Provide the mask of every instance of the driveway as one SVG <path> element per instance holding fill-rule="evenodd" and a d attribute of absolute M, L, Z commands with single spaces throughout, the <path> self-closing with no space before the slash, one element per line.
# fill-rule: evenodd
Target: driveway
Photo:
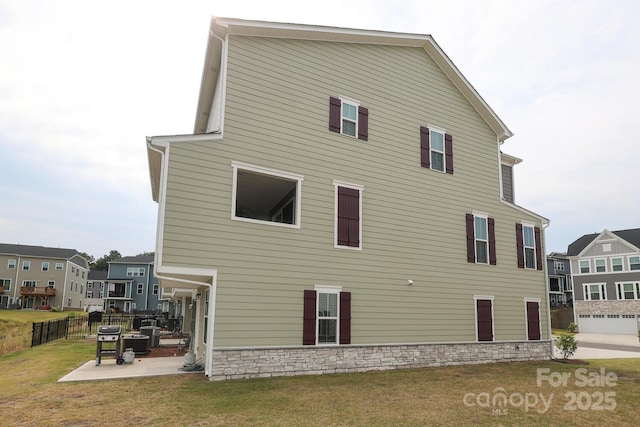
<path fill-rule="evenodd" d="M 596 359 L 619 358 L 640 358 L 640 343 L 637 335 L 633 334 L 607 334 L 579 333 L 574 336 L 579 346 L 571 359 Z M 555 357 L 562 358 L 561 353 L 555 348 Z"/>

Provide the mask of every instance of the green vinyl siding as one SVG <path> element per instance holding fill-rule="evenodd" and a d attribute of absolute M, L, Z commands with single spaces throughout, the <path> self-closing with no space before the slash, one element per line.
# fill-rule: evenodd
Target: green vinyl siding
<path fill-rule="evenodd" d="M 218 269 L 214 346 L 302 345 L 303 290 L 319 285 L 338 286 L 352 293 L 352 344 L 375 343 L 462 341 L 475 341 L 474 295 L 494 295 L 495 340 L 524 339 L 526 332 L 523 297 L 547 299 L 543 272 L 517 269 L 514 223 L 525 220 L 535 223 L 537 219 L 500 202 L 499 155 L 495 134 L 422 48 L 413 48 L 242 37 L 231 36 L 228 57 L 224 139 L 216 142 L 178 143 L 170 145 L 164 232 L 162 239 L 164 264 Z M 302 175 L 302 206 L 300 230 L 231 220 L 232 160 Z M 334 249 L 334 179 L 364 186 L 362 197 L 362 252 Z M 465 212 L 482 211 L 495 218 L 497 266 L 477 265 L 466 262 Z M 369 141 L 362 141 L 328 131 L 329 96 L 352 97 L 369 109 Z M 420 168 L 419 126 L 429 124 L 440 127 L 453 136 L 455 174 L 451 175 Z M 541 303 L 542 337 L 547 338 L 545 303 Z"/>

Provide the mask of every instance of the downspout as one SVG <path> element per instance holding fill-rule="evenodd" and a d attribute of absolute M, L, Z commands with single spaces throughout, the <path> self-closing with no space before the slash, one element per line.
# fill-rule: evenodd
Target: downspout
<path fill-rule="evenodd" d="M 547 306 L 548 335 L 550 340 L 551 351 L 552 359 L 555 354 L 555 350 L 554 341 L 552 336 L 551 317 L 551 308 L 549 298 L 549 281 L 548 268 L 546 260 L 546 230 L 550 224 L 549 222 L 542 222 L 542 227 L 545 232 L 544 247 L 544 271 L 545 279 L 546 287 L 545 285 L 546 290 L 545 294 Z"/>
<path fill-rule="evenodd" d="M 207 328 L 207 343 L 205 347 L 205 375 L 212 379 L 212 363 L 213 349 L 215 309 L 216 305 L 216 290 L 217 276 L 212 276 L 212 283 L 203 282 L 192 280 L 171 277 L 160 274 L 159 269 L 160 268 L 162 252 L 159 250 L 157 237 L 156 242 L 156 257 L 160 256 L 160 262 L 154 262 L 153 272 L 155 277 L 159 280 L 175 281 L 176 282 L 199 286 L 205 286 L 209 288 L 209 324 Z M 147 147 L 160 155 L 162 160 L 161 164 L 164 166 L 165 152 L 155 148 L 149 139 L 147 139 Z M 159 204 L 164 201 L 160 200 L 162 193 L 159 188 Z M 160 208 L 158 215 L 161 215 Z M 162 185 L 162 180 L 160 180 L 160 185 Z"/>

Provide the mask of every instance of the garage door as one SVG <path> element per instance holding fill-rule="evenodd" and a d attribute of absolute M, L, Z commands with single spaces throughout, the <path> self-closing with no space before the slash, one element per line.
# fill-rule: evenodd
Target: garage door
<path fill-rule="evenodd" d="M 602 317 L 595 317 L 592 315 L 589 317 L 579 317 L 578 322 L 579 332 L 588 333 L 600 333 L 623 334 L 638 334 L 638 328 L 636 318 L 625 318 L 619 315 L 613 315 L 619 317 L 610 317 L 606 315 Z"/>

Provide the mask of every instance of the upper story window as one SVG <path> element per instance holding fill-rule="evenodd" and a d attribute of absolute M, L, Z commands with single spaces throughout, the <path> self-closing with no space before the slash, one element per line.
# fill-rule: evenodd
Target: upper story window
<path fill-rule="evenodd" d="M 421 161 L 421 166 L 427 168 L 438 171 L 445 172 L 448 174 L 453 174 L 453 143 L 452 136 L 448 134 L 443 130 L 432 127 L 428 127 L 420 126 L 420 133 Z"/>
<path fill-rule="evenodd" d="M 564 263 L 561 261 L 554 261 L 554 270 L 559 271 L 564 271 Z"/>
<path fill-rule="evenodd" d="M 143 283 L 138 283 L 137 286 L 137 294 L 142 294 L 143 292 L 143 285 L 144 287 Z"/>
<path fill-rule="evenodd" d="M 632 270 L 640 270 L 640 256 L 630 256 L 629 259 L 629 269 Z"/>
<path fill-rule="evenodd" d="M 584 296 L 585 300 L 589 301 L 602 300 L 606 300 L 606 291 L 605 284 L 584 284 Z"/>
<path fill-rule="evenodd" d="M 487 221 L 487 217 L 474 216 L 475 245 L 476 253 L 476 262 L 481 263 L 488 264 L 488 240 Z"/>
<path fill-rule="evenodd" d="M 6 291 L 10 291 L 11 289 L 11 279 L 0 279 L 0 288 L 3 288 L 5 292 Z"/>
<path fill-rule="evenodd" d="M 127 267 L 127 273 L 126 273 L 128 277 L 144 277 L 145 273 L 145 269 L 144 268 L 134 267 Z"/>
<path fill-rule="evenodd" d="M 640 283 L 636 282 L 634 283 L 616 283 L 618 295 L 618 300 L 631 300 L 640 299 Z"/>
<path fill-rule="evenodd" d="M 359 101 L 352 100 L 344 97 L 335 98 L 330 96 L 329 125 L 330 131 L 336 132 L 363 140 L 368 140 L 368 109 L 359 105 Z"/>
<path fill-rule="evenodd" d="M 155 284 L 153 285 L 153 289 L 152 291 L 153 295 L 158 295 L 159 291 L 159 284 Z M 207 305 L 208 307 L 208 304 Z"/>
<path fill-rule="evenodd" d="M 606 259 L 596 259 L 595 262 L 595 271 L 598 272 L 606 272 Z"/>
<path fill-rule="evenodd" d="M 301 190 L 303 176 L 262 167 L 232 162 L 233 171 L 232 206 L 232 219 L 236 220 L 289 227 L 294 228 L 300 228 Z"/>
<path fill-rule="evenodd" d="M 41 267 L 43 272 L 45 272 L 49 271 L 49 262 L 42 262 L 42 267 Z"/>
<path fill-rule="evenodd" d="M 55 265 L 55 269 L 58 270 L 63 270 L 63 263 L 56 263 Z"/>
<path fill-rule="evenodd" d="M 536 268 L 535 258 L 535 254 L 536 248 L 535 249 L 534 227 L 528 226 L 523 226 L 524 249 L 525 259 L 525 268 L 532 269 Z"/>
<path fill-rule="evenodd" d="M 623 259 L 621 258 L 613 258 L 612 257 L 611 262 L 612 271 L 622 271 L 624 270 Z"/>
<path fill-rule="evenodd" d="M 362 249 L 362 194 L 364 187 L 357 185 L 334 181 L 335 193 L 335 213 L 334 236 L 334 243 L 335 247 L 358 249 Z"/>
<path fill-rule="evenodd" d="M 16 267 L 16 259 L 9 259 L 8 262 L 8 269 L 15 269 Z"/>
<path fill-rule="evenodd" d="M 76 269 L 75 266 L 72 266 L 71 274 L 72 272 L 72 274 L 75 273 Z"/>
<path fill-rule="evenodd" d="M 496 265 L 495 222 L 494 218 L 490 218 L 487 214 L 474 213 L 466 214 L 467 259 L 467 262 Z"/>
<path fill-rule="evenodd" d="M 48 288 L 55 288 L 55 281 L 48 281 Z"/>
<path fill-rule="evenodd" d="M 30 271 L 30 261 L 23 261 L 22 270 L 28 271 L 29 269 Z"/>
<path fill-rule="evenodd" d="M 24 280 L 22 286 L 25 287 L 36 287 L 37 283 L 36 281 L 32 280 Z"/>
<path fill-rule="evenodd" d="M 581 260 L 580 259 L 579 264 L 580 273 L 590 273 L 591 268 L 590 267 L 590 260 Z"/>
<path fill-rule="evenodd" d="M 516 223 L 516 239 L 517 251 L 518 267 L 521 268 L 542 270 L 542 257 L 541 234 L 540 228 L 532 225 L 526 224 Z"/>

